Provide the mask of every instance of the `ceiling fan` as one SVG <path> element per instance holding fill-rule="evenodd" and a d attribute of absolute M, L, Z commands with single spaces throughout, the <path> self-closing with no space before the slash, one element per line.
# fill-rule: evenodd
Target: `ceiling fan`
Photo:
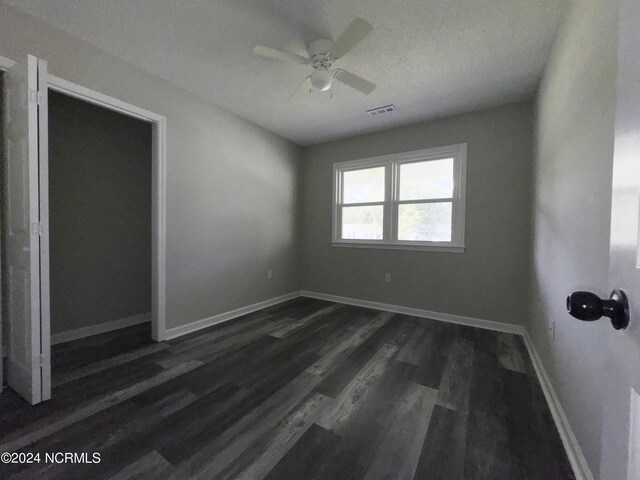
<path fill-rule="evenodd" d="M 374 84 L 360 77 L 341 68 L 334 68 L 333 64 L 351 50 L 370 33 L 373 28 L 368 22 L 361 18 L 356 18 L 349 25 L 342 35 L 334 42 L 324 39 L 313 40 L 308 47 L 308 57 L 259 45 L 254 48 L 254 53 L 267 57 L 303 65 L 311 65 L 313 71 L 305 79 L 293 95 L 295 97 L 313 92 L 311 90 L 324 91 L 330 90 L 334 78 L 344 84 L 366 95 L 370 94 L 376 87 Z"/>

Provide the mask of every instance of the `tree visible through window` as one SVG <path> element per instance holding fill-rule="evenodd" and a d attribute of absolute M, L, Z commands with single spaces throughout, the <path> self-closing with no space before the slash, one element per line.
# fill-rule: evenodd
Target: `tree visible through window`
<path fill-rule="evenodd" d="M 466 158 L 466 144 L 443 148 L 336 164 L 334 168 L 336 190 L 334 194 L 334 243 L 365 244 L 402 247 L 407 245 L 412 246 L 462 247 L 464 236 L 464 177 Z"/>

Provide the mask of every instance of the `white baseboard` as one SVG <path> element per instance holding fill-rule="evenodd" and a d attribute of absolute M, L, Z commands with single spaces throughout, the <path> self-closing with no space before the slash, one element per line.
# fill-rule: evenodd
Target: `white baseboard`
<path fill-rule="evenodd" d="M 523 326 L 451 314 L 431 311 L 397 305 L 339 296 L 334 295 L 303 290 L 299 293 L 303 296 L 330 301 L 380 310 L 437 320 L 445 322 L 458 324 L 508 333 L 513 333 L 523 335 L 525 331 Z"/>
<path fill-rule="evenodd" d="M 294 292 L 262 301 L 257 303 L 219 314 L 176 327 L 170 328 L 166 330 L 166 339 L 168 340 L 182 336 L 211 326 L 228 321 L 243 315 L 289 300 L 299 297 L 301 292 L 295 290 Z"/>
<path fill-rule="evenodd" d="M 90 336 L 108 332 L 132 326 L 151 321 L 151 315 L 149 312 L 116 320 L 98 324 L 74 330 L 59 333 L 51 335 L 51 344 L 53 345 L 67 342 Z"/>
<path fill-rule="evenodd" d="M 529 333 L 525 331 L 523 338 L 544 394 L 573 470 L 577 480 L 594 480 L 593 476 L 572 429 L 542 362 L 534 343 Z"/>

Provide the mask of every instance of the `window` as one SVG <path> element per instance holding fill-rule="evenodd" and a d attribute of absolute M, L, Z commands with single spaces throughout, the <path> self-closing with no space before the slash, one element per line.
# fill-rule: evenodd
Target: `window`
<path fill-rule="evenodd" d="M 334 165 L 333 245 L 339 246 L 454 251 L 462 252 L 464 248 L 464 232 L 466 144 L 333 164 Z"/>

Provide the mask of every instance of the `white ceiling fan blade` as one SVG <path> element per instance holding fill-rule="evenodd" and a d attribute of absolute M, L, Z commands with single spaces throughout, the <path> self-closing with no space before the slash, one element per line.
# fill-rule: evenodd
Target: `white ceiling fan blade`
<path fill-rule="evenodd" d="M 329 51 L 331 57 L 335 59 L 339 59 L 351 50 L 356 45 L 369 34 L 373 27 L 365 20 L 361 18 L 357 18 L 351 22 L 343 34 L 338 38 Z"/>
<path fill-rule="evenodd" d="M 366 95 L 370 94 L 376 87 L 376 85 L 356 75 L 342 69 L 337 69 L 336 71 L 335 78 L 339 81 L 350 87 L 355 89 Z"/>
<path fill-rule="evenodd" d="M 310 94 L 312 89 L 311 84 L 310 76 L 307 76 L 301 84 L 296 90 L 293 94 L 290 99 L 292 100 L 296 100 L 300 99 L 305 96 Z"/>
<path fill-rule="evenodd" d="M 308 58 L 295 54 L 274 49 L 261 45 L 257 45 L 254 49 L 254 53 L 263 56 L 270 58 L 301 64 L 307 64 L 309 60 Z"/>

